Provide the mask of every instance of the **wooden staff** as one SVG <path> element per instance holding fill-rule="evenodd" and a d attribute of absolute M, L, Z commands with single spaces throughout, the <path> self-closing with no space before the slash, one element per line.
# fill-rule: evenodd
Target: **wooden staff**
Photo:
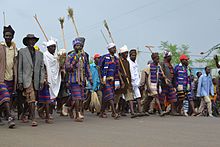
<path fill-rule="evenodd" d="M 116 51 L 119 57 L 119 61 L 122 67 L 124 73 L 126 77 L 127 83 L 130 84 L 126 71 L 122 61 L 116 48 Z M 111 33 L 106 20 L 104 20 L 104 26 L 106 29 L 112 42 L 113 44 L 114 42 L 114 41 Z"/>
<path fill-rule="evenodd" d="M 171 82 L 167 77 L 166 77 L 162 68 L 159 62 L 158 65 L 160 67 L 163 78 L 164 77 L 166 85 L 167 84 Z M 144 47 L 148 48 L 151 53 L 153 53 L 153 52 L 151 48 L 154 48 L 154 46 L 146 46 Z"/>
<path fill-rule="evenodd" d="M 47 42 L 49 40 L 44 31 L 38 20 L 36 13 L 35 16 L 33 16 L 36 21 L 38 24 Z"/>
<path fill-rule="evenodd" d="M 66 43 L 64 35 L 64 17 L 61 17 L 57 20 L 59 20 L 61 27 L 61 33 L 64 45 L 64 49 L 67 49 Z"/>
<path fill-rule="evenodd" d="M 5 12 L 3 12 L 4 25 L 5 27 L 6 25 L 6 21 Z"/>
<path fill-rule="evenodd" d="M 101 33 L 107 45 L 108 44 L 109 44 L 106 37 L 105 36 L 102 30 L 101 29 Z"/>
<path fill-rule="evenodd" d="M 77 37 L 79 37 L 79 34 L 76 24 L 74 17 L 74 13 L 72 8 L 69 7 L 67 10 L 68 12 L 68 18 L 70 18 L 74 26 L 75 32 L 76 30 Z"/>

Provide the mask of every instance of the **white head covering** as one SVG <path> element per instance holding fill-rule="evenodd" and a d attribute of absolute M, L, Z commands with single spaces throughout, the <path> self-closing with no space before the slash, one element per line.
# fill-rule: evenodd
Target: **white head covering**
<path fill-rule="evenodd" d="M 128 52 L 129 51 L 127 46 L 125 45 L 119 49 L 120 51 L 120 53 Z"/>
<path fill-rule="evenodd" d="M 46 42 L 46 46 L 48 47 L 52 45 L 56 45 L 56 42 L 54 40 L 50 40 Z"/>
<path fill-rule="evenodd" d="M 166 50 L 164 52 L 164 58 L 169 57 L 167 56 L 172 56 L 172 53 L 170 51 Z"/>
<path fill-rule="evenodd" d="M 43 42 L 43 45 L 46 47 L 48 47 L 52 45 L 56 45 L 57 43 L 57 39 L 56 39 L 52 37 L 51 38 L 51 39 L 46 42 Z"/>
<path fill-rule="evenodd" d="M 110 43 L 107 45 L 107 49 L 108 49 L 112 48 L 116 46 L 114 43 Z"/>

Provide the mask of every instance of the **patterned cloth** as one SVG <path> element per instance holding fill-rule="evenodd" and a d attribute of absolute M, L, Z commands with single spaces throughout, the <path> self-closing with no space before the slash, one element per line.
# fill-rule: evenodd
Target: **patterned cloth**
<path fill-rule="evenodd" d="M 79 54 L 72 52 L 72 53 L 68 55 L 68 57 L 66 61 L 66 70 L 68 73 L 68 81 L 70 84 L 70 90 L 72 98 L 72 100 L 84 100 L 85 98 L 85 89 L 86 77 L 91 83 L 92 81 L 92 77 L 90 72 L 90 68 L 88 63 L 87 56 L 84 54 L 83 53 Z"/>
<path fill-rule="evenodd" d="M 190 100 L 190 101 L 194 99 L 193 98 L 191 91 L 192 93 L 192 87 L 191 72 L 189 68 L 190 67 L 184 67 L 181 63 L 177 65 L 174 70 L 175 79 L 177 88 L 177 92 L 178 98 L 179 100 L 183 100 L 184 98 Z"/>
<path fill-rule="evenodd" d="M 101 72 L 101 78 L 105 77 L 107 78 L 105 79 L 110 78 L 114 79 L 114 81 L 119 81 L 119 61 L 117 57 L 116 56 L 112 57 L 111 56 L 110 54 L 105 54 L 107 55 L 102 56 L 100 60 L 99 65 Z M 111 59 L 114 58 L 113 60 Z"/>
<path fill-rule="evenodd" d="M 0 83 L 0 107 L 3 103 L 8 102 L 10 102 L 10 95 L 7 85 L 4 83 Z"/>
<path fill-rule="evenodd" d="M 77 83 L 71 83 L 70 87 L 71 86 L 70 92 L 71 90 L 71 97 L 73 101 L 78 100 L 85 100 L 85 89 L 84 84 L 80 85 Z"/>
<path fill-rule="evenodd" d="M 149 64 L 148 65 L 146 71 L 146 72 L 149 76 L 148 77 L 148 83 L 150 87 L 151 93 L 149 93 L 149 96 L 151 96 L 159 94 L 161 89 L 160 89 L 162 74 L 160 67 L 161 66 L 158 66 L 153 63 Z"/>
<path fill-rule="evenodd" d="M 69 76 L 68 78 L 68 82 L 71 83 L 77 83 L 81 85 L 83 81 L 84 83 L 87 77 L 88 80 L 92 80 L 92 77 L 90 72 L 90 68 L 88 63 L 87 56 L 84 54 L 78 54 L 74 52 L 72 52 L 72 53 L 68 55 L 65 66 Z"/>
<path fill-rule="evenodd" d="M 174 81 L 174 71 L 173 67 L 170 63 L 166 62 L 165 61 L 162 65 L 165 76 L 172 82 L 168 84 L 165 83 L 165 81 L 162 81 L 162 92 L 160 96 L 160 99 L 161 103 L 168 102 L 168 103 L 172 103 L 177 101 L 176 94 L 175 90 L 174 89 L 175 82 Z"/>
<path fill-rule="evenodd" d="M 39 92 L 38 102 L 41 103 L 47 104 L 51 102 L 49 88 L 49 86 L 43 86 L 45 87 L 41 90 Z"/>
<path fill-rule="evenodd" d="M 176 94 L 176 93 L 172 85 L 167 85 L 166 87 L 162 87 L 162 92 L 159 97 L 162 104 L 163 103 L 165 102 L 172 103 L 177 101 Z"/>
<path fill-rule="evenodd" d="M 106 85 L 102 87 L 103 98 L 103 102 L 106 102 L 110 100 L 114 100 L 115 92 L 115 85 L 118 84 L 119 84 L 119 61 L 117 57 L 115 56 L 112 57 L 110 54 L 105 54 L 107 55 L 102 56 L 100 60 L 99 65 L 101 72 L 101 78 L 106 79 Z"/>
<path fill-rule="evenodd" d="M 103 97 L 102 101 L 105 102 L 109 101 L 110 100 L 114 100 L 115 92 L 114 88 L 115 90 L 114 81 L 111 81 L 107 80 L 106 82 L 106 86 L 105 84 L 104 88 L 102 88 L 102 93 Z"/>
<path fill-rule="evenodd" d="M 4 82 L 6 85 L 10 95 L 11 96 L 13 92 L 14 88 L 14 81 L 4 81 Z"/>

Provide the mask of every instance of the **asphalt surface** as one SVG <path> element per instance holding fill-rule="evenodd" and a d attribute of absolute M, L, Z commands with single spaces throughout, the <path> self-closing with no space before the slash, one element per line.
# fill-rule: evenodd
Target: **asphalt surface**
<path fill-rule="evenodd" d="M 220 118 L 196 117 L 164 116 L 166 117 L 153 116 L 137 118 L 132 119 L 128 117 L 122 117 L 118 120 L 115 120 L 109 116 L 107 119 L 99 118 L 93 114 L 87 112 L 85 120 L 83 123 L 75 122 L 67 117 L 55 116 L 54 124 L 45 124 L 43 120 L 38 119 L 39 126 L 34 128 L 28 124 L 24 124 L 16 120 L 16 129 L 8 129 L 7 126 L 0 126 L 0 147 L 78 147 L 143 147 L 220 147 Z"/>

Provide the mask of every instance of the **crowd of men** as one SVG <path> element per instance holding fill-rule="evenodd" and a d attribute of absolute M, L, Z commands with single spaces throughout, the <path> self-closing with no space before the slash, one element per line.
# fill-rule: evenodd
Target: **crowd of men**
<path fill-rule="evenodd" d="M 219 87 L 217 78 L 212 79 L 209 67 L 205 67 L 205 74 L 198 72 L 196 77 L 193 76 L 189 65 L 189 58 L 184 54 L 179 57 L 180 63 L 174 67 L 171 63 L 172 55 L 170 51 L 165 50 L 163 54 L 163 58 L 161 63 L 158 53 L 152 53 L 150 62 L 146 63 L 146 68 L 139 74 L 140 69 L 136 60 L 137 56 L 137 50 L 133 48 L 129 50 L 126 45 L 120 48 L 118 56 L 116 56 L 116 45 L 113 43 L 107 44 L 106 55 L 95 54 L 92 63 L 89 59 L 89 55 L 84 51 L 85 38 L 79 37 L 73 40 L 73 50 L 67 53 L 65 50 L 57 51 L 57 42 L 52 39 L 44 43 L 47 49 L 43 54 L 35 45 L 39 39 L 34 34 L 29 34 L 23 38 L 23 43 L 26 47 L 18 50 L 13 40 L 15 32 L 11 26 L 4 27 L 3 34 L 5 41 L 0 43 L 0 125 L 3 125 L 3 119 L 7 119 L 9 128 L 15 128 L 15 118 L 11 112 L 17 112 L 18 118 L 24 123 L 30 122 L 33 127 L 38 125 L 35 114 L 37 109 L 39 117 L 45 120 L 46 123 L 53 123 L 53 119 L 52 115 L 54 110 L 61 115 L 68 115 L 77 122 L 82 122 L 84 119 L 84 110 L 89 110 L 96 113 L 101 118 L 106 118 L 109 111 L 114 119 L 119 119 L 120 116 L 125 116 L 129 114 L 131 118 L 153 115 L 158 113 L 161 116 L 169 115 L 178 116 L 201 116 L 201 115 L 213 117 L 219 115 L 217 104 Z M 216 64 L 218 68 L 218 58 L 215 58 Z"/>

